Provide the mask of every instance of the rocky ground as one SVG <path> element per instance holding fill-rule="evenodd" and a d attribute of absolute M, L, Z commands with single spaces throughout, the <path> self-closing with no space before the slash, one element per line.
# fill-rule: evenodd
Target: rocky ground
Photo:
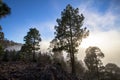
<path fill-rule="evenodd" d="M 0 80 L 78 80 L 77 78 L 72 75 L 71 75 L 64 70 L 63 69 L 59 63 L 49 64 L 44 64 L 46 65 L 38 63 L 33 63 L 17 62 L 2 62 L 0 65 Z"/>

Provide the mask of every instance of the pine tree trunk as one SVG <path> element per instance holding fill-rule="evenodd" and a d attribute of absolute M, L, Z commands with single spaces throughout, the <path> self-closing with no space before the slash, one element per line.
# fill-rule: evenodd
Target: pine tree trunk
<path fill-rule="evenodd" d="M 33 56 L 33 62 L 37 61 L 35 59 L 35 51 L 34 49 Z"/>
<path fill-rule="evenodd" d="M 75 75 L 76 74 L 75 69 L 74 57 L 74 53 L 72 53 L 71 63 L 72 65 L 72 74 Z"/>
<path fill-rule="evenodd" d="M 70 54 L 71 58 L 70 56 L 71 60 L 71 65 L 72 69 L 71 72 L 74 76 L 76 74 L 75 69 L 74 56 L 73 47 L 73 43 L 72 36 L 73 38 L 72 34 L 72 30 L 71 25 L 70 23 L 70 43 L 71 41 L 70 48 L 70 52 L 71 56 Z"/>
<path fill-rule="evenodd" d="M 33 52 L 33 62 L 35 62 L 36 61 L 35 56 L 35 40 L 34 38 L 33 49 L 34 47 Z"/>

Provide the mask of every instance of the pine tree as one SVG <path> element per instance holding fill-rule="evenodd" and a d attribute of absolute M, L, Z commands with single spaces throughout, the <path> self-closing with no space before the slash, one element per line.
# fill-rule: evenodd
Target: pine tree
<path fill-rule="evenodd" d="M 84 37 L 88 36 L 89 32 L 86 28 L 82 28 L 84 18 L 83 14 L 79 15 L 79 10 L 78 8 L 74 9 L 69 3 L 66 7 L 66 9 L 64 9 L 61 13 L 61 19 L 58 19 L 56 20 L 58 25 L 55 26 L 55 30 L 56 30 L 55 34 L 55 38 L 53 40 L 54 43 L 52 44 L 55 44 L 53 48 L 54 52 L 56 50 L 63 50 L 69 53 L 70 57 L 71 66 L 72 70 L 71 70 L 74 75 L 75 73 L 75 65 L 74 60 L 75 62 L 74 58 L 74 54 L 77 53 L 78 49 L 77 48 L 80 44 L 83 38 L 86 38 Z"/>
<path fill-rule="evenodd" d="M 93 78 L 96 78 L 96 80 L 101 80 L 100 77 L 101 79 L 100 74 L 102 71 L 103 65 L 101 59 L 102 57 L 103 59 L 104 55 L 102 51 L 97 47 L 90 47 L 86 49 L 86 55 L 84 60 L 87 67 L 88 68 L 89 80 L 93 80 Z"/>
<path fill-rule="evenodd" d="M 4 33 L 2 31 L 2 27 L 0 25 L 0 57 L 1 57 L 4 51 L 3 45 L 4 41 Z"/>
<path fill-rule="evenodd" d="M 40 48 L 39 42 L 41 41 L 40 35 L 39 31 L 35 28 L 30 28 L 30 30 L 24 38 L 25 43 L 22 47 L 22 50 L 20 51 L 23 51 L 29 54 L 32 53 L 33 55 L 33 61 L 35 61 L 35 56 L 36 50 L 37 52 Z"/>
<path fill-rule="evenodd" d="M 0 0 L 0 18 L 1 18 L 9 14 L 10 14 L 11 10 L 10 12 L 11 9 L 8 7 L 9 6 L 1 1 L 3 0 Z"/>

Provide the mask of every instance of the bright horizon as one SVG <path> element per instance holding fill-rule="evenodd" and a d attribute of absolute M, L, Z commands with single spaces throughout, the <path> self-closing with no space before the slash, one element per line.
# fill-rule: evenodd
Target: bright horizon
<path fill-rule="evenodd" d="M 119 20 L 120 14 L 120 5 L 119 7 L 120 1 L 118 0 L 74 0 L 68 1 L 70 0 L 64 0 L 66 1 L 60 0 L 29 0 L 3 0 L 11 9 L 11 14 L 0 20 L 0 25 L 2 25 L 3 31 L 5 34 L 5 38 L 9 39 L 7 40 L 12 40 L 19 43 L 24 43 L 23 40 L 23 38 L 27 33 L 31 27 L 36 27 L 40 32 L 42 40 L 41 45 L 43 51 L 45 51 L 49 45 L 49 43 L 54 37 L 54 27 L 56 24 L 56 19 L 61 17 L 61 10 L 62 12 L 65 8 L 67 4 L 71 4 L 74 8 L 79 8 L 79 13 L 81 14 L 82 12 L 85 18 L 84 22 L 83 27 L 87 27 L 90 31 L 90 35 L 85 39 L 84 38 L 80 46 L 80 55 L 77 57 L 81 57 L 79 58 L 82 59 L 85 57 L 85 49 L 89 47 L 90 46 L 97 46 L 102 50 L 105 55 L 105 57 L 103 60 L 104 64 L 108 63 L 114 63 L 120 66 L 120 60 L 119 62 L 120 52 L 120 27 L 120 18 Z"/>

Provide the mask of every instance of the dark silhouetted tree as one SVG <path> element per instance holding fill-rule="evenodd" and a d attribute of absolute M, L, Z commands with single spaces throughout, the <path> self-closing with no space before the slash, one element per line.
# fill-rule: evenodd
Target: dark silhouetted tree
<path fill-rule="evenodd" d="M 17 58 L 18 52 L 14 50 L 8 50 L 4 51 L 2 59 L 4 61 L 17 61 Z"/>
<path fill-rule="evenodd" d="M 2 27 L 0 25 L 0 41 L 4 39 L 4 33 L 2 31 Z"/>
<path fill-rule="evenodd" d="M 6 50 L 3 55 L 2 60 L 3 61 L 7 61 L 5 62 L 9 61 L 9 57 L 8 59 L 9 55 L 9 51 L 7 50 Z"/>
<path fill-rule="evenodd" d="M 36 50 L 37 52 L 40 48 L 40 45 L 39 44 L 41 40 L 39 31 L 35 28 L 30 28 L 29 32 L 27 34 L 24 38 L 25 43 L 22 47 L 21 51 L 25 52 L 26 53 L 31 54 L 32 52 L 33 57 L 33 61 L 37 61 L 35 60 L 35 56 Z"/>
<path fill-rule="evenodd" d="M 3 45 L 4 39 L 4 33 L 2 31 L 2 27 L 0 25 L 0 58 L 1 58 L 4 51 Z"/>
<path fill-rule="evenodd" d="M 55 44 L 53 48 L 53 50 L 59 50 L 59 51 L 63 50 L 69 53 L 70 54 L 70 58 L 71 66 L 72 70 L 71 70 L 74 75 L 75 71 L 75 67 L 74 58 L 74 54 L 77 53 L 78 49 L 77 51 L 77 48 L 80 44 L 82 40 L 82 38 L 86 38 L 84 37 L 88 36 L 89 30 L 88 32 L 86 28 L 82 28 L 84 17 L 81 13 L 81 15 L 79 15 L 79 10 L 78 8 L 74 9 L 70 4 L 66 6 L 66 10 L 65 8 L 61 13 L 61 19 L 58 19 L 56 20 L 58 25 L 55 26 L 55 31 L 56 29 L 55 36 L 56 34 L 54 41 L 55 39 Z"/>
<path fill-rule="evenodd" d="M 2 59 L 2 55 L 3 57 L 4 50 L 1 44 L 0 46 L 0 62 Z"/>
<path fill-rule="evenodd" d="M 83 61 L 77 61 L 75 62 L 76 68 L 76 73 L 79 79 L 83 79 L 84 74 L 86 69 L 85 68 L 83 63 L 81 62 Z"/>
<path fill-rule="evenodd" d="M 3 2 L 1 1 L 3 0 L 0 0 L 0 18 L 1 18 L 11 13 L 11 11 L 9 10 L 11 10 L 8 6 L 8 5 Z"/>
<path fill-rule="evenodd" d="M 0 0 L 0 18 L 1 18 L 9 14 L 10 14 L 10 9 L 6 4 L 1 1 L 3 0 Z M 0 43 L 2 39 L 3 41 L 4 37 L 4 33 L 2 32 L 2 28 L 0 24 Z"/>
<path fill-rule="evenodd" d="M 120 80 L 120 68 L 115 64 L 113 63 L 109 63 L 105 65 L 105 80 Z"/>
<path fill-rule="evenodd" d="M 20 55 L 20 59 L 24 61 L 28 61 L 32 60 L 32 49 L 31 45 L 25 44 L 23 44 L 22 48 L 21 46 Z"/>
<path fill-rule="evenodd" d="M 49 53 L 42 53 L 44 54 L 39 53 L 38 56 L 38 60 L 37 60 L 39 65 L 39 63 L 42 65 L 51 64 L 52 60 L 51 61 L 51 56 L 47 54 Z"/>
<path fill-rule="evenodd" d="M 6 5 L 8 4 L 3 3 L 2 0 L 0 0 L 0 19 L 5 16 L 9 14 L 10 14 L 10 8 Z M 2 28 L 0 24 L 0 58 L 4 50 L 3 49 L 3 44 L 2 46 L 4 38 L 4 33 L 2 32 Z"/>
<path fill-rule="evenodd" d="M 92 79 L 100 80 L 100 73 L 103 71 L 101 69 L 103 68 L 103 64 L 102 63 L 101 58 L 105 57 L 104 56 L 103 52 L 97 47 L 90 47 L 86 49 L 86 55 L 84 60 L 86 65 L 88 69 L 88 76 L 89 80 L 94 80 Z"/>

